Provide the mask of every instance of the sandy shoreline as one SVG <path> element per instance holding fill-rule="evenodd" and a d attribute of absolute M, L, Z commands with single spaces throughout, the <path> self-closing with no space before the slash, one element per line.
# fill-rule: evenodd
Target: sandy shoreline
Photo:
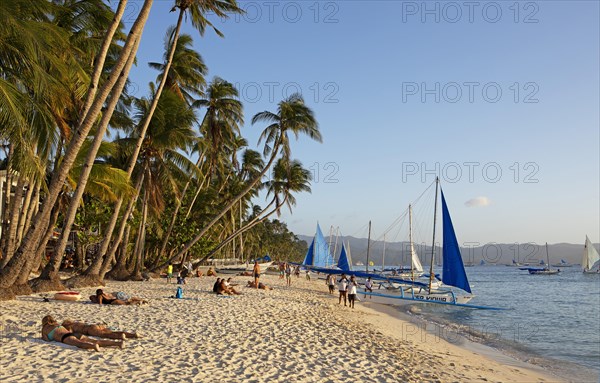
<path fill-rule="evenodd" d="M 562 382 L 560 378 L 548 375 L 535 366 L 516 361 L 510 363 L 449 343 L 438 337 L 428 336 L 408 322 L 387 314 L 384 308 L 358 302 L 355 310 L 338 306 L 337 297 L 328 296 L 324 281 L 308 281 L 294 278 L 290 289 L 276 276 L 267 275 L 260 279 L 276 288 L 272 292 L 238 287 L 245 295 L 220 298 L 210 292 L 215 278 L 191 278 L 184 287 L 184 300 L 167 298 L 175 293 L 176 285 L 160 280 L 145 282 L 107 282 L 106 291 L 122 291 L 151 300 L 149 306 L 101 306 L 79 302 L 42 302 L 40 296 L 22 297 L 14 301 L 0 302 L 0 327 L 2 338 L 0 345 L 0 382 L 32 381 L 131 381 L 205 381 L 209 380 L 259 382 L 338 382 L 342 381 L 461 382 Z M 104 322 L 115 329 L 138 330 L 144 337 L 137 340 L 128 340 L 125 350 L 103 349 L 100 353 L 75 349 L 60 343 L 47 343 L 40 340 L 40 321 L 45 314 L 52 314 L 59 320 L 71 318 L 93 323 Z M 92 294 L 95 288 L 81 289 L 83 297 Z M 235 277 L 236 283 L 245 284 L 249 277 Z"/>

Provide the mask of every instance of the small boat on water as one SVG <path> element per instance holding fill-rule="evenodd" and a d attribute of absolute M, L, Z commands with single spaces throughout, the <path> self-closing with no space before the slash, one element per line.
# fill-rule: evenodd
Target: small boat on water
<path fill-rule="evenodd" d="M 584 274 L 600 274 L 600 256 L 598 252 L 592 243 L 586 235 L 586 240 L 584 248 L 582 262 L 581 264 Z"/>
<path fill-rule="evenodd" d="M 568 263 L 566 260 L 562 259 L 561 258 L 560 262 L 552 265 L 554 267 L 563 267 L 561 268 L 569 267 L 573 267 L 573 264 Z"/>
<path fill-rule="evenodd" d="M 554 270 L 550 269 L 550 263 L 549 259 L 548 246 L 546 242 L 547 263 L 548 267 L 540 268 L 529 268 L 527 269 L 530 275 L 554 275 L 560 273 L 560 269 L 556 269 Z M 542 259 L 541 264 L 543 264 L 543 260 Z"/>

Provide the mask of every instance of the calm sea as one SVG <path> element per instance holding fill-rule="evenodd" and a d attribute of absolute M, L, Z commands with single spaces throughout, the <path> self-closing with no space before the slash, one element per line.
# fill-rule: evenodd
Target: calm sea
<path fill-rule="evenodd" d="M 576 381 L 597 381 L 600 368 L 600 275 L 584 275 L 578 266 L 562 269 L 559 275 L 531 275 L 514 267 L 498 266 L 476 266 L 465 268 L 475 297 L 470 303 L 504 308 L 508 310 L 496 311 L 467 309 L 429 304 L 418 304 L 403 306 L 401 310 L 436 323 L 445 337 L 450 339 L 457 334 L 504 351 L 522 360 L 530 361 L 546 366 L 560 375 L 567 376 Z"/>

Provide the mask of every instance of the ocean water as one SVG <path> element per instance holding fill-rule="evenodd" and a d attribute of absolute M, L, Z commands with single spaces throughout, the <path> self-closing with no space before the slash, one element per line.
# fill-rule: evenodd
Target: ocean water
<path fill-rule="evenodd" d="M 569 377 L 575 381 L 597 381 L 600 370 L 600 275 L 584 275 L 578 266 L 562 269 L 559 275 L 532 275 L 515 267 L 497 266 L 476 266 L 465 268 L 475 297 L 471 304 L 507 308 L 500 311 L 469 309 L 430 304 L 414 304 L 402 306 L 401 310 L 434 323 L 441 336 L 452 341 L 458 335 L 499 349 L 520 359 L 542 365 L 560 375 Z"/>

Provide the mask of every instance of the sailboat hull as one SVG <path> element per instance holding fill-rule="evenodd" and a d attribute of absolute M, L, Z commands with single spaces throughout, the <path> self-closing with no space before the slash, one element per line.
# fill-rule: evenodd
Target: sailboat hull
<path fill-rule="evenodd" d="M 236 274 L 242 272 L 249 271 L 251 272 L 253 270 L 254 264 L 248 264 L 244 263 L 242 264 L 237 264 L 222 266 L 216 269 L 217 273 L 232 274 Z M 265 263 L 259 263 L 261 270 L 266 270 L 270 266 L 271 266 L 273 262 L 267 262 Z"/>
<path fill-rule="evenodd" d="M 431 293 L 410 287 L 391 291 L 389 290 L 368 292 L 363 289 L 359 289 L 358 295 L 366 302 L 372 302 L 376 303 L 400 306 L 417 302 L 424 303 L 466 304 L 475 296 L 469 295 L 456 294 L 449 290 L 438 290 Z"/>

